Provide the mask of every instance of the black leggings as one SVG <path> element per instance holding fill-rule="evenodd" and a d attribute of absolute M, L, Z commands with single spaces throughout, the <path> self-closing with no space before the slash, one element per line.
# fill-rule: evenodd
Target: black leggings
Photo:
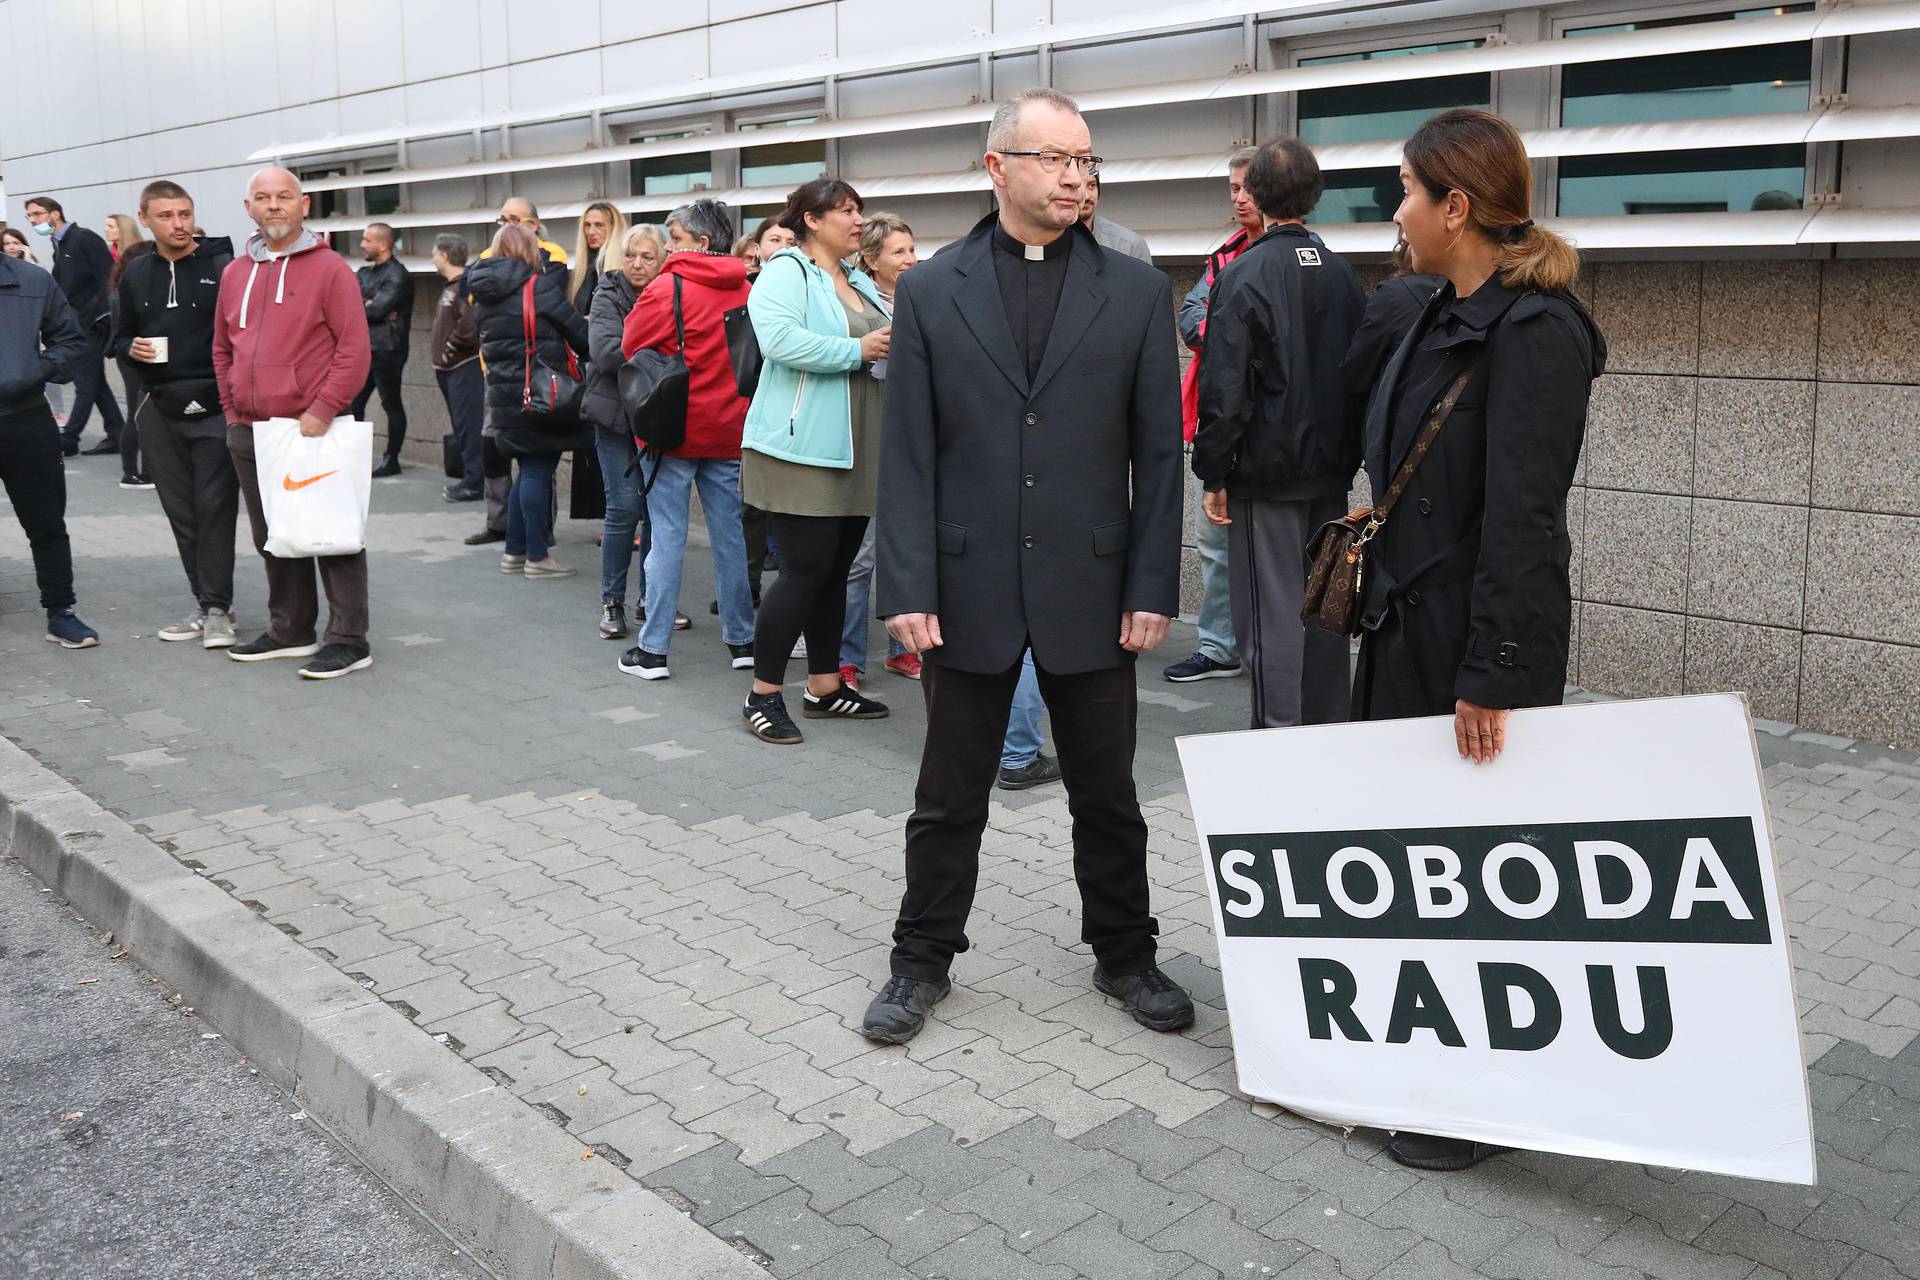
<path fill-rule="evenodd" d="M 756 679 L 769 684 L 784 684 L 788 662 L 796 640 L 804 633 L 807 643 L 807 666 L 810 675 L 838 674 L 840 639 L 845 623 L 847 574 L 864 538 L 869 517 L 800 516 L 771 512 L 769 518 L 780 549 L 780 569 L 772 584 L 765 588 L 756 621 L 754 645 Z"/>

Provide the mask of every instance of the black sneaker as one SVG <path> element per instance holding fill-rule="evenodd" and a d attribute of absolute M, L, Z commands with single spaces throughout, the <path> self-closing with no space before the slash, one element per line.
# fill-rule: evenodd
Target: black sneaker
<path fill-rule="evenodd" d="M 126 473 L 118 485 L 122 490 L 141 490 L 150 491 L 155 489 L 155 485 L 151 478 L 143 473 Z"/>
<path fill-rule="evenodd" d="M 1111 996 L 1125 1004 L 1135 1021 L 1150 1029 L 1161 1031 L 1177 1030 L 1192 1025 L 1195 1016 L 1193 1003 L 1187 992 L 1156 967 L 1137 973 L 1110 977 L 1101 967 L 1095 967 L 1094 986 L 1104 994 Z"/>
<path fill-rule="evenodd" d="M 887 717 L 890 713 L 888 706 L 843 683 L 836 690 L 823 697 L 817 697 L 809 690 L 803 694 L 803 717 L 813 719 L 849 718 L 854 719 L 877 719 Z"/>
<path fill-rule="evenodd" d="M 1401 1132 L 1393 1135 L 1385 1145 L 1389 1156 L 1401 1165 L 1432 1171 L 1461 1171 L 1495 1155 L 1505 1153 L 1509 1148 L 1459 1139 L 1409 1132 Z"/>
<path fill-rule="evenodd" d="M 603 602 L 598 630 L 601 637 L 610 640 L 623 638 L 628 634 L 623 602 Z"/>
<path fill-rule="evenodd" d="M 1028 764 L 1017 769 L 1011 769 L 1003 766 L 999 771 L 996 785 L 1001 789 L 1013 791 L 1024 790 L 1060 780 L 1061 772 L 1056 760 L 1038 752 Z"/>
<path fill-rule="evenodd" d="M 944 977 L 937 983 L 899 975 L 890 977 L 870 1004 L 863 1019 L 861 1035 L 878 1043 L 901 1044 L 911 1040 L 920 1032 L 931 1009 L 952 992 L 951 981 Z"/>
<path fill-rule="evenodd" d="M 322 647 L 316 657 L 297 672 L 303 678 L 317 680 L 333 679 L 370 667 L 374 661 L 368 648 L 338 643 L 331 643 Z"/>
<path fill-rule="evenodd" d="M 254 639 L 228 648 L 226 653 L 233 661 L 252 662 L 286 658 L 308 658 L 319 654 L 320 646 L 316 643 L 293 645 L 280 642 L 269 633 L 264 633 Z"/>
<path fill-rule="evenodd" d="M 742 708 L 742 716 L 750 732 L 764 742 L 779 745 L 791 745 L 803 742 L 803 736 L 787 712 L 782 694 L 777 692 L 766 694 L 750 694 Z"/>
<path fill-rule="evenodd" d="M 749 643 L 738 645 L 728 644 L 731 668 L 738 670 L 751 669 L 754 664 L 753 644 Z"/>
<path fill-rule="evenodd" d="M 453 484 L 445 487 L 443 491 L 444 500 L 449 503 L 462 503 L 482 500 L 485 496 L 483 490 L 478 487 L 471 487 L 461 484 Z"/>
<path fill-rule="evenodd" d="M 98 634 L 78 618 L 72 608 L 48 610 L 45 640 L 68 649 L 81 649 L 95 647 L 100 643 Z"/>
<path fill-rule="evenodd" d="M 78 456 L 80 452 L 77 442 L 68 441 L 63 438 L 61 445 L 61 450 L 63 458 L 70 458 Z"/>
<path fill-rule="evenodd" d="M 1167 681 L 1181 683 L 1217 678 L 1229 678 L 1241 676 L 1245 670 L 1239 662 L 1225 663 L 1217 661 L 1200 652 L 1196 652 L 1186 658 L 1171 664 L 1164 669 L 1163 674 Z"/>
<path fill-rule="evenodd" d="M 397 456 L 389 454 L 385 456 L 373 469 L 371 473 L 372 478 L 387 478 L 399 476 L 401 472 L 401 465 Z"/>
<path fill-rule="evenodd" d="M 81 456 L 94 456 L 117 455 L 120 451 L 119 441 L 111 438 L 104 438 L 81 452 Z"/>
<path fill-rule="evenodd" d="M 621 672 L 647 680 L 657 680 L 670 678 L 667 655 L 653 653 L 634 646 L 625 651 L 620 660 L 618 666 Z"/>
<path fill-rule="evenodd" d="M 484 528 L 477 533 L 466 536 L 463 540 L 464 545 L 475 546 L 505 541 L 506 536 L 504 530 L 494 530 L 490 528 Z"/>

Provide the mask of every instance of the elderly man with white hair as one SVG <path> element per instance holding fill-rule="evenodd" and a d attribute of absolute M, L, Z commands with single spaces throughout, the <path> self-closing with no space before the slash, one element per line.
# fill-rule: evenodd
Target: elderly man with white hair
<path fill-rule="evenodd" d="M 365 385 L 370 365 L 368 324 L 359 286 L 351 266 L 303 225 L 310 203 L 297 178 L 285 169 L 267 166 L 249 178 L 245 208 L 259 230 L 222 274 L 213 343 L 214 369 L 254 543 L 266 567 L 270 626 L 261 636 L 226 650 L 235 661 L 256 662 L 280 658 L 308 659 L 299 674 L 308 679 L 332 679 L 370 666 L 366 553 L 283 559 L 264 550 L 268 532 L 256 472 L 253 425 L 271 418 L 297 419 L 304 436 L 323 436 Z M 318 597 L 316 573 L 328 599 L 329 615 L 324 646 L 317 642 Z"/>

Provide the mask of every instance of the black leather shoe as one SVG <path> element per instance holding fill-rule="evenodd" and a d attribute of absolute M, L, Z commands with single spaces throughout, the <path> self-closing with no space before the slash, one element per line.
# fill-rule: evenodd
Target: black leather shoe
<path fill-rule="evenodd" d="M 69 458 L 79 456 L 80 450 L 77 442 L 62 439 L 61 446 L 62 457 Z"/>
<path fill-rule="evenodd" d="M 1056 760 L 1044 754 L 1037 754 L 1028 764 L 1017 769 L 1010 769 L 1003 766 L 999 771 L 996 785 L 1001 789 L 1013 791 L 1024 790 L 1060 780 L 1061 772 Z"/>
<path fill-rule="evenodd" d="M 91 446 L 81 451 L 81 455 L 90 457 L 94 456 L 117 455 L 120 451 L 120 445 L 116 439 L 104 438 Z"/>
<path fill-rule="evenodd" d="M 1386 1145 L 1389 1156 L 1402 1165 L 1432 1171 L 1461 1171 L 1493 1156 L 1507 1152 L 1508 1148 L 1466 1140 L 1409 1132 L 1401 1132 L 1392 1136 Z"/>
<path fill-rule="evenodd" d="M 469 535 L 463 539 L 464 545 L 473 546 L 505 541 L 505 531 L 488 528 L 474 534 Z"/>
<path fill-rule="evenodd" d="M 907 976 L 895 975 L 889 978 L 867 1009 L 860 1033 L 869 1040 L 880 1043 L 901 1044 L 913 1039 L 921 1030 L 930 1010 L 951 992 L 951 979 L 944 978 L 938 983 L 916 980 Z"/>
<path fill-rule="evenodd" d="M 1095 988 L 1125 1004 L 1135 1021 L 1150 1029 L 1162 1031 L 1178 1030 L 1191 1025 L 1195 1016 L 1193 1004 L 1187 992 L 1156 967 L 1137 973 L 1113 976 L 1097 966 L 1094 973 Z"/>
<path fill-rule="evenodd" d="M 396 456 L 390 454 L 384 456 L 381 462 L 374 466 L 371 473 L 371 478 L 389 478 L 401 475 L 401 464 Z"/>

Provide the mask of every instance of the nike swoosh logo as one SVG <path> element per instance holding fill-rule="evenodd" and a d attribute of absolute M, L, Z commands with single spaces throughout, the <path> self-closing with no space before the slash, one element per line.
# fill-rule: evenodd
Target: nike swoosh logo
<path fill-rule="evenodd" d="M 289 475 L 283 478 L 283 488 L 290 492 L 299 490 L 337 473 L 337 470 L 331 470 L 306 479 L 296 481 Z"/>

